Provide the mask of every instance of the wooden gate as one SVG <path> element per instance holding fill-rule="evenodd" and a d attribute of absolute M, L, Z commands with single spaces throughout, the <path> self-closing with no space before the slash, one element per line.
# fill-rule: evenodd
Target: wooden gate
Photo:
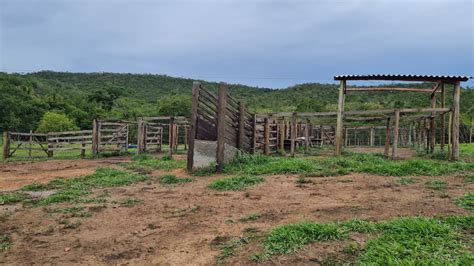
<path fill-rule="evenodd" d="M 93 152 L 94 156 L 102 152 L 109 151 L 115 152 L 120 151 L 128 151 L 128 144 L 129 124 L 128 122 L 118 121 L 110 122 L 112 121 L 104 121 L 94 120 L 93 130 L 93 134 L 96 138 L 93 138 Z"/>
<path fill-rule="evenodd" d="M 48 144 L 47 138 L 47 134 L 33 133 L 30 130 L 30 133 L 8 132 L 4 132 L 3 154 L 3 158 L 6 159 L 11 157 L 22 158 L 31 158 L 29 159 L 45 157 L 48 155 L 47 143 Z"/>
<path fill-rule="evenodd" d="M 145 140 L 144 151 L 147 152 L 153 151 L 156 152 L 161 152 L 162 148 L 163 128 L 163 127 L 156 123 L 147 123 L 145 126 Z"/>

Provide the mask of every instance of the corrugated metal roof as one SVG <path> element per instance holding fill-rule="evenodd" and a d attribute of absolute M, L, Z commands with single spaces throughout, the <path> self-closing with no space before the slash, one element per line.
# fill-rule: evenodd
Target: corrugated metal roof
<path fill-rule="evenodd" d="M 334 76 L 334 80 L 385 80 L 416 81 L 466 81 L 473 78 L 472 77 L 466 76 L 439 75 L 415 75 L 393 74 L 372 74 L 370 75 L 338 75 Z"/>

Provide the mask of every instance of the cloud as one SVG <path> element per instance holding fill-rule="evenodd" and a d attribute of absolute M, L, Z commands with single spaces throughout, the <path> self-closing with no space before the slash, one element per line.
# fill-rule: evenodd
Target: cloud
<path fill-rule="evenodd" d="M 42 1 L 2 0 L 1 15 L 0 68 L 6 70 L 39 70 L 46 69 L 87 72 L 100 71 L 165 74 L 274 87 L 282 87 L 301 82 L 330 82 L 334 74 L 349 73 L 385 73 L 474 74 L 473 30 L 473 1 L 467 1 L 292 1 L 112 1 L 46 0 Z"/>

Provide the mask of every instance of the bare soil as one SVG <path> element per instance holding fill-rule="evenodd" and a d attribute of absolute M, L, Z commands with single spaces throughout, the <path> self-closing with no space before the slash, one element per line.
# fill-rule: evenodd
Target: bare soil
<path fill-rule="evenodd" d="M 424 184 L 428 177 L 416 177 L 418 183 L 400 186 L 396 177 L 387 177 L 364 174 L 352 174 L 337 177 L 309 178 L 314 182 L 300 186 L 296 184 L 297 175 L 281 175 L 267 176 L 265 183 L 241 192 L 217 192 L 206 188 L 211 181 L 222 176 L 195 177 L 195 182 L 171 186 L 167 186 L 151 181 L 130 186 L 96 190 L 96 194 L 106 192 L 111 195 L 104 204 L 91 203 L 86 205 L 92 216 L 85 218 L 71 218 L 64 214 L 48 212 L 45 208 L 33 208 L 25 209 L 20 206 L 11 206 L 0 210 L 0 233 L 8 235 L 12 241 L 11 248 L 0 254 L 0 264 L 124 264 L 158 264 L 175 265 L 190 264 L 199 265 L 215 264 L 219 251 L 219 245 L 231 239 L 242 236 L 246 228 L 265 233 L 277 225 L 305 220 L 324 222 L 361 218 L 372 220 L 382 220 L 400 216 L 411 216 L 468 215 L 468 211 L 460 208 L 453 203 L 453 199 L 473 189 L 474 185 L 464 183 L 461 177 L 451 176 L 435 177 L 448 182 L 446 191 L 437 191 L 426 188 Z M 102 160 L 50 161 L 22 164 L 7 164 L 0 167 L 0 180 L 2 187 L 12 189 L 31 182 L 44 182 L 57 176 L 73 176 L 90 173 L 97 167 L 114 165 L 129 158 L 111 158 Z M 265 264 L 318 264 L 350 243 L 360 244 L 365 241 L 364 236 L 354 235 L 348 240 L 311 244 L 304 250 L 294 255 L 273 258 Z M 262 247 L 257 241 L 243 247 L 233 256 L 226 258 L 225 263 L 238 264 L 251 264 L 248 257 Z M 131 197 L 138 199 L 138 204 L 127 207 L 116 203 Z M 261 217 L 253 221 L 241 222 L 239 218 L 259 212 Z M 183 169 L 172 171 L 179 177 L 184 177 L 188 174 Z M 163 171 L 154 171 L 152 175 L 163 175 Z"/>

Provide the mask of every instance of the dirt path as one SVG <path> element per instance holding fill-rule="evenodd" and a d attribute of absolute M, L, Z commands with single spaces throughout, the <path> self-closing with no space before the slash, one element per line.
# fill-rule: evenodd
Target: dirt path
<path fill-rule="evenodd" d="M 88 159 L 80 160 L 76 159 L 70 160 L 52 160 L 32 162 L 16 162 L 0 163 L 0 191 L 5 191 L 17 189 L 25 185 L 33 183 L 45 183 L 57 177 L 69 177 L 89 174 L 93 173 L 96 168 L 114 165 L 121 162 L 129 161 L 130 157 L 114 157 L 110 158 L 106 158 L 90 160 Z"/>
<path fill-rule="evenodd" d="M 474 188 L 473 184 L 467 184 L 459 177 L 436 177 L 448 182 L 448 188 L 443 192 L 427 189 L 423 183 L 430 178 L 417 176 L 417 184 L 399 185 L 396 177 L 385 177 L 362 174 L 353 174 L 344 176 L 311 179 L 313 183 L 297 186 L 295 182 L 298 177 L 294 175 L 267 176 L 264 184 L 252 188 L 245 192 L 218 192 L 207 189 L 207 185 L 217 177 L 196 177 L 194 182 L 175 186 L 165 186 L 151 181 L 127 187 L 120 187 L 104 190 L 111 194 L 106 205 L 90 206 L 92 217 L 78 219 L 82 224 L 73 228 L 67 228 L 64 224 L 64 217 L 36 208 L 8 213 L 0 227 L 1 231 L 11 236 L 14 245 L 0 257 L 0 264 L 68 264 L 72 263 L 91 264 L 154 264 L 177 265 L 187 264 L 200 265 L 215 264 L 219 250 L 216 243 L 242 235 L 243 229 L 252 227 L 264 232 L 279 224 L 299 221 L 303 219 L 323 222 L 356 218 L 380 220 L 398 216 L 417 215 L 427 216 L 465 214 L 469 213 L 453 204 L 453 199 Z M 129 197 L 136 197 L 141 202 L 131 207 L 123 207 L 113 203 Z M 248 265 L 248 254 L 239 254 L 226 262 Z M 240 222 L 239 218 L 253 213 L 258 213 L 262 216 L 254 221 Z M 183 170 L 175 170 L 177 176 L 187 176 Z M 157 171 L 155 175 L 163 174 Z"/>

